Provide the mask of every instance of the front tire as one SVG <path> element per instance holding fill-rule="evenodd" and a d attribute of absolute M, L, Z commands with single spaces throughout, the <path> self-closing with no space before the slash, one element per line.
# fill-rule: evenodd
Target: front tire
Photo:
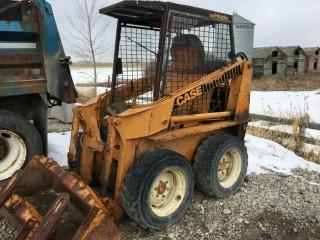
<path fill-rule="evenodd" d="M 197 151 L 194 161 L 194 168 L 196 184 L 199 190 L 208 195 L 219 198 L 225 198 L 237 192 L 241 188 L 247 172 L 248 160 L 247 150 L 242 140 L 235 136 L 222 133 L 217 133 L 217 134 L 210 136 L 202 142 Z"/>
<path fill-rule="evenodd" d="M 27 120 L 20 115 L 6 110 L 0 110 L 0 182 L 5 180 L 11 177 L 15 172 L 23 167 L 33 156 L 38 155 L 43 155 L 43 145 L 41 137 L 39 133 L 35 127 Z"/>
<path fill-rule="evenodd" d="M 192 200 L 194 185 L 192 168 L 187 159 L 178 153 L 168 150 L 160 149 L 162 150 L 152 150 L 139 157 L 128 173 L 122 185 L 122 205 L 128 216 L 144 228 L 155 230 L 161 230 L 179 221 L 184 215 L 191 204 Z"/>

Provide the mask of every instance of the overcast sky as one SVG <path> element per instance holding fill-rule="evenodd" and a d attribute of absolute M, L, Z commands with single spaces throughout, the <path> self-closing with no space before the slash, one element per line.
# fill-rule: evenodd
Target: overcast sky
<path fill-rule="evenodd" d="M 280 46 L 293 45 L 301 45 L 302 47 L 315 46 L 320 46 L 320 32 L 318 23 L 320 22 L 320 0 L 240 0 L 171 0 L 174 2 L 190 5 L 231 14 L 235 11 L 242 16 L 250 20 L 256 24 L 255 33 L 255 47 L 276 45 Z M 64 39 L 68 37 L 68 25 L 66 20 L 66 16 L 74 17 L 76 13 L 73 4 L 76 0 L 48 0 L 52 4 L 60 32 Z M 115 21 L 103 15 L 100 17 L 107 23 L 109 23 L 108 40 L 108 44 L 114 45 L 113 41 L 115 29 Z M 118 2 L 117 0 L 94 0 L 102 7 Z M 109 56 L 112 49 L 110 48 Z"/>

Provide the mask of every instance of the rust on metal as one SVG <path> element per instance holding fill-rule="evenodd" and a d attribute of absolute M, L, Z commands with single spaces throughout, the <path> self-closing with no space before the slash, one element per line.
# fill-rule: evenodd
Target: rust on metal
<path fill-rule="evenodd" d="M 13 194 L 6 202 L 3 207 L 1 206 L 0 212 L 4 217 L 12 220 L 18 226 L 22 226 L 20 231 L 19 231 L 17 239 L 32 239 L 33 233 L 38 226 L 41 221 L 42 221 L 42 217 L 32 205 L 24 199 L 17 195 Z"/>
<path fill-rule="evenodd" d="M 106 218 L 102 211 L 97 209 L 98 208 L 92 208 L 89 213 L 86 217 L 75 235 L 74 234 L 73 240 L 84 240 L 93 239 L 91 240 L 100 239 L 105 239 L 122 240 L 126 239 L 119 231 L 115 224 L 112 220 L 111 218 Z"/>
<path fill-rule="evenodd" d="M 75 175 L 62 169 L 55 161 L 46 157 L 34 157 L 25 169 L 18 172 L 0 192 L 2 206 L 0 206 L 2 213 L 9 218 L 14 218 L 22 227 L 18 239 L 42 240 L 51 239 L 57 224 L 70 201 L 85 215 L 83 222 L 73 238 L 74 239 L 125 239 L 124 235 L 120 233 L 114 222 L 113 211 L 109 211 L 104 204 L 103 200 L 98 197 L 91 188 Z M 19 196 L 31 195 L 38 190 L 46 190 L 52 189 L 59 193 L 57 198 L 43 218 L 26 200 Z"/>
<path fill-rule="evenodd" d="M 2 14 L 10 10 L 25 4 L 30 2 L 30 0 L 23 0 L 16 2 L 9 5 L 0 9 L 0 14 Z"/>
<path fill-rule="evenodd" d="M 36 240 L 43 240 L 48 239 L 51 235 L 55 227 L 67 206 L 68 206 L 70 199 L 69 195 L 65 193 L 61 193 L 50 208 L 41 222 L 33 234 L 33 239 Z"/>
<path fill-rule="evenodd" d="M 160 179 L 159 184 L 154 190 L 158 193 L 157 194 L 161 195 L 162 194 L 166 191 L 167 188 L 166 183 L 161 180 Z"/>
<path fill-rule="evenodd" d="M 22 170 L 19 170 L 9 181 L 4 187 L 0 189 L 0 207 L 4 205 L 6 201 L 10 198 L 14 189 L 17 185 L 21 179 L 23 172 Z"/>

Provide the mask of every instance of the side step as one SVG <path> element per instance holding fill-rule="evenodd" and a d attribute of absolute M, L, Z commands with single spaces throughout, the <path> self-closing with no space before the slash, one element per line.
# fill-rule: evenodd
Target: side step
<path fill-rule="evenodd" d="M 54 160 L 46 157 L 34 157 L 25 169 L 18 171 L 4 187 L 0 189 L 0 215 L 4 215 L 8 220 L 12 220 L 18 224 L 20 230 L 17 239 L 22 240 L 26 239 L 39 240 L 55 239 L 54 234 L 58 223 L 65 209 L 71 203 L 82 212 L 85 217 L 72 239 L 75 240 L 83 240 L 92 239 L 96 240 L 103 239 L 122 240 L 126 239 L 116 226 L 112 214 L 105 206 L 100 198 L 94 193 L 92 189 L 76 176 L 60 167 Z M 30 195 L 40 190 L 42 191 L 52 189 L 58 192 L 58 196 L 43 218 L 37 211 L 24 197 Z"/>

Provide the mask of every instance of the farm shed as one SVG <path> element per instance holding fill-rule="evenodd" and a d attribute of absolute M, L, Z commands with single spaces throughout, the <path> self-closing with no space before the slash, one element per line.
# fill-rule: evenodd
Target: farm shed
<path fill-rule="evenodd" d="M 287 57 L 286 54 L 278 47 L 274 46 L 272 47 L 268 47 L 254 48 L 253 54 L 253 58 L 254 74 L 256 76 L 270 75 L 275 74 L 284 75 L 286 72 L 286 61 Z"/>
<path fill-rule="evenodd" d="M 320 72 L 320 48 L 318 47 L 313 47 L 309 48 L 304 48 L 304 52 L 305 52 L 307 57 L 306 58 L 306 62 L 305 71 L 308 72 Z"/>
<path fill-rule="evenodd" d="M 274 47 L 268 47 L 254 48 L 253 56 L 254 74 L 255 76 L 270 75 L 284 75 L 303 74 L 305 71 L 305 67 L 306 55 L 302 48 L 298 46 L 294 46 L 282 47 L 272 46 Z"/>
<path fill-rule="evenodd" d="M 290 46 L 286 47 L 281 47 L 281 50 L 285 53 L 287 57 L 286 66 L 286 75 L 300 74 L 304 74 L 305 72 L 305 67 L 306 55 L 302 48 L 298 46 Z"/>

